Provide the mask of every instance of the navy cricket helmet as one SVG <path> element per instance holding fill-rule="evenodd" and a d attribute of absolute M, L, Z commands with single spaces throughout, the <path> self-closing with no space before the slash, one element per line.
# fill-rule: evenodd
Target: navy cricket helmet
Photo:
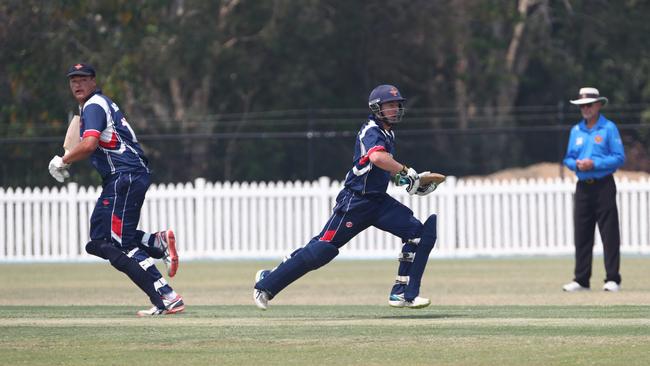
<path fill-rule="evenodd" d="M 380 120 L 391 124 L 400 122 L 403 116 L 405 110 L 404 109 L 403 102 L 407 100 L 402 97 L 400 92 L 394 85 L 380 85 L 373 89 L 369 96 L 368 104 L 372 113 Z M 381 108 L 381 104 L 394 101 L 399 102 L 397 113 L 393 116 L 389 118 L 385 116 Z"/>

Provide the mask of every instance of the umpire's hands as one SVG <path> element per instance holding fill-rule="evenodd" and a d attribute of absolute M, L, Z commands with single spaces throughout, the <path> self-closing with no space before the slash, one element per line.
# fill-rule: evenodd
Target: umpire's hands
<path fill-rule="evenodd" d="M 576 160 L 576 164 L 577 170 L 582 171 L 588 171 L 592 169 L 593 169 L 594 165 L 593 160 L 588 158 L 584 158 L 586 159 L 582 159 Z"/>
<path fill-rule="evenodd" d="M 414 195 L 419 187 L 420 183 L 420 177 L 418 173 L 412 168 L 404 166 L 402 170 L 395 175 L 394 180 L 395 184 L 400 185 L 407 185 L 406 190 L 410 195 Z"/>
<path fill-rule="evenodd" d="M 55 155 L 49 163 L 48 168 L 49 172 L 57 181 L 62 183 L 65 179 L 70 177 L 68 170 L 69 164 L 65 164 L 60 156 Z"/>

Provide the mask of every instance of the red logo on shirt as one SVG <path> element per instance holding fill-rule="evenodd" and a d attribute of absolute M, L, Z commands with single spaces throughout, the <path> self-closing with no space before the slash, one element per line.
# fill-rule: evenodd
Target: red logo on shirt
<path fill-rule="evenodd" d="M 600 144 L 603 140 L 602 136 L 598 135 L 596 135 L 594 139 L 595 143 Z"/>
<path fill-rule="evenodd" d="M 353 224 L 351 221 L 347 221 L 349 222 L 345 222 L 347 223 L 345 224 L 347 228 L 351 228 L 353 225 Z"/>
<path fill-rule="evenodd" d="M 102 202 L 103 205 L 106 206 L 110 204 L 110 201 L 108 199 L 104 199 Z"/>

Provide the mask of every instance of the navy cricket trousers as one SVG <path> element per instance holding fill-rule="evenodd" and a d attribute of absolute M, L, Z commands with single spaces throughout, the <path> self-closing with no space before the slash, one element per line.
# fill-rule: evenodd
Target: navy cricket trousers
<path fill-rule="evenodd" d="M 154 261 L 140 246 L 144 232 L 137 230 L 141 211 L 147 191 L 150 185 L 150 173 L 117 173 L 104 180 L 103 189 L 94 209 L 90 221 L 90 234 L 91 240 L 101 240 L 111 243 L 133 260 L 147 273 L 147 278 L 153 285 L 155 290 L 161 295 L 171 292 L 172 289 L 155 266 Z"/>
<path fill-rule="evenodd" d="M 150 173 L 116 173 L 103 181 L 103 189 L 93 211 L 90 221 L 90 234 L 91 240 L 102 240 L 112 243 L 125 252 L 138 246 L 137 236 L 138 232 L 137 228 L 146 193 L 150 185 Z"/>
<path fill-rule="evenodd" d="M 381 194 L 361 195 L 344 187 L 337 197 L 333 213 L 319 235 L 313 238 L 312 241 L 326 241 L 339 248 L 343 246 L 359 233 L 369 227 L 374 226 L 381 230 L 386 231 L 400 238 L 405 242 L 410 239 L 418 238 L 422 235 L 423 224 L 413 216 L 413 211 L 386 193 Z"/>

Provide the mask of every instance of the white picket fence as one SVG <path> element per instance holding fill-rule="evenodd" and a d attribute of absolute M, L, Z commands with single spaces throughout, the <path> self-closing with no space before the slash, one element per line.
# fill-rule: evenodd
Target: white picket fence
<path fill-rule="evenodd" d="M 341 183 L 322 178 L 315 182 L 235 183 L 212 183 L 200 178 L 191 183 L 171 185 L 155 185 L 150 188 L 142 212 L 140 228 L 150 232 L 172 227 L 175 231 L 183 259 L 278 258 L 305 244 L 321 230 L 331 212 L 335 198 L 341 188 Z M 533 255 L 568 255 L 573 253 L 573 195 L 576 180 L 467 181 L 450 178 L 436 192 L 425 197 L 407 195 L 402 189 L 391 187 L 389 193 L 411 208 L 423 222 L 432 212 L 438 214 L 438 239 L 432 257 Z M 0 262 L 27 261 L 62 261 L 93 260 L 83 249 L 88 240 L 89 218 L 100 191 L 100 187 L 79 187 L 73 182 L 59 188 L 0 189 Z M 623 253 L 650 254 L 648 213 L 650 197 L 650 180 L 632 181 L 617 179 L 618 199 Z M 394 258 L 401 248 L 400 239 L 371 227 L 344 247 L 341 256 L 351 258 Z M 595 253 L 603 252 L 598 234 Z"/>

